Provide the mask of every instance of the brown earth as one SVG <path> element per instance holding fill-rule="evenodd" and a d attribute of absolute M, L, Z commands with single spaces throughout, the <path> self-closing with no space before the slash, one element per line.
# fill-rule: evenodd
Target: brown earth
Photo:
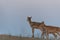
<path fill-rule="evenodd" d="M 20 37 L 16 36 L 6 35 L 1 34 L 0 36 L 0 40 L 41 40 L 39 38 L 35 38 L 35 39 L 27 37 Z"/>
<path fill-rule="evenodd" d="M 0 34 L 0 40 L 41 40 L 41 38 L 36 38 L 32 39 L 34 38 L 24 37 L 19 36 L 21 37 L 18 36 L 15 36 L 3 34 Z M 50 40 L 51 40 L 51 39 L 50 38 Z M 53 40 L 53 39 L 52 38 L 52 40 Z M 59 38 L 59 40 L 60 40 L 60 39 Z"/>

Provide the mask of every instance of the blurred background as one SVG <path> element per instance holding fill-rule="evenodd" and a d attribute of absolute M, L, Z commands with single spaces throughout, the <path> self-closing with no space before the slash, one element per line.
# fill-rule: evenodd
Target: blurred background
<path fill-rule="evenodd" d="M 0 34 L 7 34 L 16 35 L 14 36 L 18 35 L 19 37 L 19 35 L 23 36 L 27 37 L 25 36 L 31 37 L 32 33 L 31 31 L 32 31 L 30 26 L 27 20 L 27 16 L 32 16 L 32 21 L 34 21 L 39 22 L 44 21 L 46 25 L 51 25 L 59 27 L 60 25 L 60 10 L 59 12 L 60 8 L 60 0 L 0 0 Z M 37 29 L 36 28 L 34 34 L 36 38 L 38 36 L 41 35 L 41 31 Z"/>

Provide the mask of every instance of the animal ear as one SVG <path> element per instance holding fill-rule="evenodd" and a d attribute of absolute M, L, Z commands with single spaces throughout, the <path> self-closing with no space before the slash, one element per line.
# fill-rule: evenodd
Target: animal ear
<path fill-rule="evenodd" d="M 44 24 L 44 21 L 41 22 Z"/>
<path fill-rule="evenodd" d="M 32 16 L 31 17 L 32 19 Z"/>
<path fill-rule="evenodd" d="M 31 18 L 33 17 L 31 16 L 27 16 Z"/>

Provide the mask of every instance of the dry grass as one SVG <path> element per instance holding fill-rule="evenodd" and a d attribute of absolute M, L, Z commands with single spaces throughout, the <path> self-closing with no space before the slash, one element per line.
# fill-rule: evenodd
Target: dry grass
<path fill-rule="evenodd" d="M 36 38 L 32 39 L 34 38 L 24 37 L 20 37 L 16 36 L 6 35 L 0 35 L 0 40 L 41 40 L 41 38 Z M 52 38 L 52 40 L 53 40 L 53 39 Z"/>
<path fill-rule="evenodd" d="M 16 36 L 6 35 L 0 35 L 0 40 L 41 40 L 39 38 L 35 38 L 35 39 L 27 37 L 20 37 Z"/>

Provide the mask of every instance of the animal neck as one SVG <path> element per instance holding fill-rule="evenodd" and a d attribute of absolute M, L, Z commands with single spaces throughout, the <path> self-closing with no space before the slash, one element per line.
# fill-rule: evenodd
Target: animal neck
<path fill-rule="evenodd" d="M 31 23 L 32 22 L 30 18 L 29 23 Z"/>
<path fill-rule="evenodd" d="M 44 27 L 47 25 L 43 24 L 43 28 Z"/>
<path fill-rule="evenodd" d="M 45 23 L 44 26 L 46 26 Z"/>

